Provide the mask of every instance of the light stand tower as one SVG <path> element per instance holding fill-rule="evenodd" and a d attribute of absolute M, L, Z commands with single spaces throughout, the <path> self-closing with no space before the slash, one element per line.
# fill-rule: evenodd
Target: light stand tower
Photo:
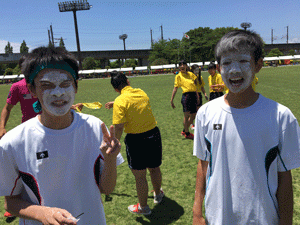
<path fill-rule="evenodd" d="M 247 30 L 248 27 L 249 29 L 252 25 L 252 24 L 247 22 L 243 22 L 243 24 L 242 22 L 240 26 L 243 28 L 245 29 L 243 30 Z"/>
<path fill-rule="evenodd" d="M 77 20 L 76 11 L 85 10 L 89 10 L 92 6 L 86 1 L 88 0 L 78 0 L 76 1 L 72 1 L 62 2 L 58 3 L 60 13 L 61 12 L 63 12 L 72 11 L 74 16 L 75 32 L 76 36 L 77 48 L 79 64 L 79 69 L 82 69 L 82 64 L 81 60 L 80 47 L 79 36 L 78 31 Z"/>

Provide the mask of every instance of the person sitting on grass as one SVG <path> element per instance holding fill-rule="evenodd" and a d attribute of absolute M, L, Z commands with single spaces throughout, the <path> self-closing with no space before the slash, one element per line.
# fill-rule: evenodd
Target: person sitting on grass
<path fill-rule="evenodd" d="M 106 224 L 104 210 L 101 198 L 101 193 L 108 194 L 112 192 L 116 184 L 116 166 L 124 161 L 120 153 L 120 144 L 114 133 L 114 127 L 110 126 L 110 135 L 103 122 L 96 117 L 84 114 L 79 114 L 70 109 L 74 101 L 78 83 L 78 66 L 77 59 L 71 54 L 62 48 L 57 48 L 50 46 L 35 49 L 27 55 L 22 65 L 22 71 L 25 77 L 28 88 L 33 96 L 39 100 L 34 104 L 35 111 L 42 111 L 39 115 L 25 122 L 6 133 L 2 138 L 0 142 L 0 196 L 5 196 L 5 209 L 11 214 L 20 218 L 19 223 L 31 225 L 44 224 L 76 224 L 79 219 L 75 218 L 79 216 L 81 224 Z"/>
<path fill-rule="evenodd" d="M 291 170 L 300 167 L 300 134 L 299 125 L 296 118 L 288 108 L 255 92 L 251 84 L 255 75 L 262 67 L 263 63 L 262 50 L 263 42 L 259 35 L 251 31 L 237 30 L 229 32 L 222 37 L 215 48 L 215 55 L 218 62 L 223 80 L 229 91 L 226 95 L 204 105 L 198 111 L 195 122 L 194 154 L 199 158 L 196 183 L 195 200 L 193 210 L 193 224 L 228 224 L 233 225 L 237 224 L 292 225 L 293 217 L 293 191 Z M 205 198 L 205 219 L 202 211 L 202 205 Z"/>

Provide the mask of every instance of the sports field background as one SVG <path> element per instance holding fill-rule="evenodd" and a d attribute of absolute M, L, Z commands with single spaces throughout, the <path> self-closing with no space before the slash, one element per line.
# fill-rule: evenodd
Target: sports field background
<path fill-rule="evenodd" d="M 153 212 L 152 215 L 147 217 L 130 214 L 127 209 L 128 205 L 137 203 L 137 199 L 134 178 L 129 169 L 126 161 L 118 167 L 118 175 L 116 188 L 107 200 L 104 195 L 102 196 L 108 225 L 130 225 L 141 224 L 145 225 L 156 224 L 192 224 L 192 210 L 195 190 L 196 170 L 198 159 L 192 155 L 193 141 L 184 139 L 180 134 L 183 127 L 182 122 L 183 117 L 182 108 L 180 101 L 181 97 L 181 89 L 178 91 L 174 101 L 176 107 L 173 111 L 170 104 L 170 100 L 174 82 L 175 75 L 169 73 L 169 75 L 134 77 L 129 79 L 132 87 L 142 89 L 149 95 L 152 108 L 162 134 L 163 148 L 163 163 L 161 167 L 163 178 L 163 182 L 162 186 L 165 192 L 166 196 L 163 202 L 159 205 L 155 206 L 153 202 L 153 198 L 150 192 L 152 188 L 149 175 L 148 174 L 149 190 L 149 196 L 148 203 Z M 257 76 L 259 80 L 256 91 L 290 108 L 296 117 L 300 120 L 300 66 L 284 66 L 275 68 L 263 68 Z M 79 87 L 75 102 L 93 102 L 98 101 L 102 103 L 103 107 L 99 110 L 95 110 L 84 108 L 83 113 L 93 114 L 102 120 L 109 126 L 112 118 L 112 110 L 108 110 L 104 108 L 104 104 L 109 101 L 113 101 L 118 95 L 113 89 L 110 84 L 110 79 L 97 79 L 93 80 L 83 80 L 79 81 Z M 300 169 L 292 170 L 293 177 L 294 195 L 294 224 L 300 224 Z M 7 127 L 8 131 L 18 125 L 21 121 L 21 115 L 20 106 L 18 105 L 13 108 Z M 9 89 L 12 85 L 0 85 L 0 111 L 5 104 Z M 3 196 L 0 199 L 0 225 L 6 224 L 3 214 Z M 205 83 L 206 91 L 208 92 L 207 72 L 202 73 Z M 124 138 L 124 133 L 121 142 L 123 143 L 121 152 L 124 158 L 126 158 L 125 150 L 123 142 Z M 10 224 L 18 224 L 17 219 Z"/>

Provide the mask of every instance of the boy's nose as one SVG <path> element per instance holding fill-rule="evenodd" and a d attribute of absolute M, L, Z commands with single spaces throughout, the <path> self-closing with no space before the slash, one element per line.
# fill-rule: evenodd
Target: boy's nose
<path fill-rule="evenodd" d="M 57 87 L 54 89 L 53 90 L 51 93 L 53 95 L 57 97 L 59 97 L 63 95 L 64 95 L 65 91 L 63 88 Z"/>
<path fill-rule="evenodd" d="M 232 62 L 231 64 L 231 68 L 230 72 L 233 73 L 237 73 L 241 72 L 241 70 L 240 66 L 238 62 Z"/>

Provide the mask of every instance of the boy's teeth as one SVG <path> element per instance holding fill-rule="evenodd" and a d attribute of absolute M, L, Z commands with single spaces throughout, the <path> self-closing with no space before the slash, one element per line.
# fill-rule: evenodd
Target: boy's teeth
<path fill-rule="evenodd" d="M 235 81 L 237 81 L 243 79 L 241 78 L 233 78 L 230 80 Z"/>

